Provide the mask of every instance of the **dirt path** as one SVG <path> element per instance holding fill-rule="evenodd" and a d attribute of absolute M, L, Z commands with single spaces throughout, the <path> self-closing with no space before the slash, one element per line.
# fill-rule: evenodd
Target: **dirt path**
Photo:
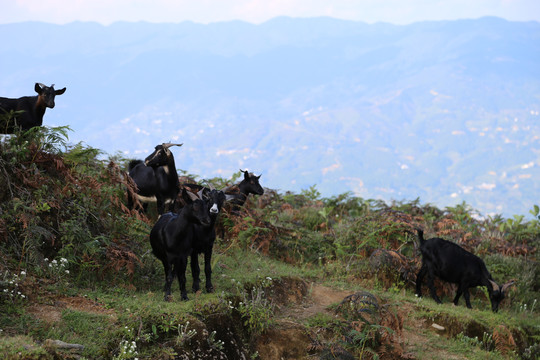
<path fill-rule="evenodd" d="M 308 293 L 301 302 L 287 304 L 281 308 L 277 315 L 278 329 L 272 330 L 262 338 L 265 341 L 259 342 L 259 352 L 261 359 L 271 359 L 304 358 L 301 354 L 305 352 L 306 347 L 312 346 L 312 339 L 307 337 L 304 325 L 306 320 L 318 314 L 326 314 L 334 317 L 336 313 L 328 308 L 334 304 L 338 304 L 346 297 L 354 293 L 353 291 L 346 291 L 334 289 L 320 284 L 312 283 L 309 287 Z M 429 321 L 411 316 L 416 310 L 413 304 L 403 302 L 396 311 L 401 315 L 402 323 L 401 331 L 396 331 L 392 341 L 396 348 L 396 353 L 381 357 L 381 359 L 434 359 L 457 360 L 466 359 L 466 357 L 449 353 L 433 342 L 433 337 L 439 336 Z"/>
<path fill-rule="evenodd" d="M 309 289 L 308 296 L 299 304 L 291 304 L 282 310 L 279 316 L 280 319 L 284 319 L 293 320 L 300 323 L 309 318 L 319 313 L 334 314 L 328 308 L 330 305 L 341 302 L 344 298 L 352 293 L 351 291 L 345 291 L 337 290 L 318 284 L 311 284 L 311 288 Z"/>

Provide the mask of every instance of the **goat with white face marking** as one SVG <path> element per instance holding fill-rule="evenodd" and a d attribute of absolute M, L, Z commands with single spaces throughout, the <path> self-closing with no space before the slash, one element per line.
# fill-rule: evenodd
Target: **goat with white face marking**
<path fill-rule="evenodd" d="M 65 87 L 59 90 L 54 90 L 54 84 L 49 87 L 37 82 L 34 89 L 39 94 L 36 96 L 27 96 L 15 99 L 0 97 L 0 115 L 6 114 L 8 117 L 11 112 L 17 112 L 22 111 L 22 113 L 14 115 L 7 124 L 0 124 L 0 134 L 12 134 L 18 127 L 22 130 L 27 130 L 33 127 L 41 126 L 43 122 L 43 118 L 46 108 L 54 108 L 55 104 L 54 100 L 56 95 L 60 95 L 67 91 Z"/>
<path fill-rule="evenodd" d="M 195 238 L 195 232 L 194 225 L 206 226 L 210 226 L 210 219 L 206 201 L 201 199 L 202 192 L 196 195 L 183 189 L 182 194 L 185 204 L 178 214 L 172 213 L 162 214 L 150 232 L 150 240 L 153 253 L 163 264 L 165 275 L 165 300 L 169 301 L 171 293 L 171 287 L 175 274 L 178 278 L 182 300 L 188 300 L 186 288 L 186 280 L 185 273 L 187 266 L 188 257 L 191 255 Z"/>
<path fill-rule="evenodd" d="M 200 290 L 200 271 L 198 255 L 202 253 L 204 256 L 204 268 L 206 281 L 205 286 L 207 292 L 214 292 L 214 287 L 211 278 L 212 271 L 211 262 L 213 247 L 216 237 L 216 222 L 225 202 L 226 197 L 223 191 L 215 189 L 210 183 L 208 187 L 192 183 L 181 184 L 182 189 L 192 192 L 202 192 L 203 198 L 207 203 L 210 219 L 211 221 L 209 225 L 205 225 L 193 224 L 194 232 L 193 251 L 191 255 L 191 266 L 193 281 L 193 291 L 196 292 Z M 176 204 L 180 207 L 185 206 L 183 199 L 178 199 Z"/>
<path fill-rule="evenodd" d="M 207 203 L 210 219 L 210 224 L 206 225 L 198 224 L 193 224 L 195 238 L 193 244 L 193 251 L 191 257 L 191 266 L 193 281 L 193 291 L 196 292 L 200 289 L 200 269 L 198 259 L 199 254 L 204 254 L 205 286 L 207 292 L 213 292 L 214 289 L 211 278 L 212 271 L 211 266 L 211 260 L 213 247 L 216 237 L 216 233 L 215 226 L 220 212 L 225 201 L 225 195 L 222 191 L 212 188 L 203 188 L 203 196 Z"/>
<path fill-rule="evenodd" d="M 157 202 L 157 209 L 159 214 L 163 214 L 167 205 L 170 211 L 174 210 L 174 206 L 179 190 L 179 182 L 173 155 L 169 148 L 172 146 L 183 146 L 179 144 L 164 143 L 155 147 L 155 151 L 146 158 L 144 164 L 141 160 L 131 162 L 129 168 L 129 175 L 134 181 L 137 186 L 137 198 L 143 205 L 145 211 L 149 202 Z M 128 207 L 132 209 L 134 201 L 128 193 Z"/>
<path fill-rule="evenodd" d="M 427 283 L 431 293 L 432 298 L 438 303 L 442 303 L 437 294 L 433 283 L 435 275 L 441 279 L 441 280 L 457 284 L 458 288 L 453 303 L 457 305 L 460 297 L 463 293 L 468 308 L 471 308 L 469 288 L 479 286 L 486 286 L 488 291 L 492 309 L 493 312 L 497 312 L 500 303 L 503 299 L 506 291 L 514 282 L 512 281 L 500 286 L 493 280 L 482 259 L 464 249 L 458 245 L 449 241 L 438 238 L 432 238 L 424 241 L 422 229 L 417 229 L 420 246 L 420 250 L 422 257 L 422 266 L 417 276 L 416 285 L 416 294 L 421 297 L 421 287 L 423 278 L 427 275 Z"/>

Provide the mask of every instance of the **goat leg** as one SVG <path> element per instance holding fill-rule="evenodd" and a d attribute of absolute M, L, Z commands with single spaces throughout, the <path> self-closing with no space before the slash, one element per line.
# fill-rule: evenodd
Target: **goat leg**
<path fill-rule="evenodd" d="M 206 289 L 208 293 L 213 293 L 214 289 L 211 278 L 212 271 L 211 264 L 212 248 L 208 249 L 210 250 L 205 251 L 204 256 L 205 263 Z"/>
<path fill-rule="evenodd" d="M 422 297 L 422 294 L 421 287 L 423 279 L 427 271 L 427 267 L 424 265 L 423 264 L 417 276 L 416 283 L 416 294 L 418 297 Z"/>
<path fill-rule="evenodd" d="M 164 211 L 165 206 L 162 198 L 161 197 L 156 195 L 156 203 L 158 214 L 161 215 L 165 212 Z"/>
<path fill-rule="evenodd" d="M 466 286 L 463 292 L 466 303 L 467 308 L 472 309 L 471 303 L 470 300 L 470 295 L 469 291 L 467 287 Z"/>
<path fill-rule="evenodd" d="M 181 296 L 181 300 L 188 300 L 187 292 L 186 287 L 186 278 L 185 274 L 187 266 L 187 256 L 180 256 L 180 258 L 178 262 L 177 270 L 177 274 L 180 288 Z"/>
<path fill-rule="evenodd" d="M 191 258 L 191 267 L 193 282 L 192 290 L 195 292 L 199 291 L 200 287 L 200 269 L 198 261 L 198 255 L 195 249 L 192 253 Z"/>
<path fill-rule="evenodd" d="M 427 281 L 430 292 L 432 297 L 437 303 L 442 304 L 442 302 L 438 296 L 434 285 L 434 279 L 432 274 L 428 273 L 428 277 Z"/>
<path fill-rule="evenodd" d="M 453 301 L 454 305 L 458 306 L 459 299 L 463 292 L 464 287 L 465 289 L 464 285 L 460 284 L 459 285 L 457 289 L 455 297 Z"/>
<path fill-rule="evenodd" d="M 164 290 L 165 294 L 164 299 L 166 301 L 170 301 L 171 299 L 171 288 L 174 277 L 174 274 L 171 267 L 168 266 L 166 262 L 163 262 L 165 273 L 165 286 Z"/>

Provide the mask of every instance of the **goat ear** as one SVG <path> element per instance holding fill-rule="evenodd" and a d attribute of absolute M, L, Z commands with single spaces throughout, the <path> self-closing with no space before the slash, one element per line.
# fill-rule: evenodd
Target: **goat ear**
<path fill-rule="evenodd" d="M 495 282 L 491 280 L 488 281 L 491 283 L 491 284 L 493 288 L 493 291 L 500 291 L 500 289 L 499 285 Z"/>
<path fill-rule="evenodd" d="M 64 93 L 66 91 L 66 87 L 62 88 L 64 89 L 56 90 L 55 93 L 56 95 L 60 95 Z"/>
<path fill-rule="evenodd" d="M 191 203 L 191 198 L 188 196 L 186 188 L 182 188 L 181 193 L 182 199 L 187 203 Z"/>
<path fill-rule="evenodd" d="M 244 173 L 244 178 L 246 181 L 249 180 L 249 172 L 248 170 L 244 171 L 240 169 L 240 171 Z"/>
<path fill-rule="evenodd" d="M 501 290 L 502 293 L 505 293 L 507 289 L 515 283 L 515 281 L 513 280 L 511 281 L 506 283 L 502 285 Z"/>
<path fill-rule="evenodd" d="M 258 176 L 256 176 L 257 180 L 260 179 L 261 175 L 262 176 L 262 174 Z"/>
<path fill-rule="evenodd" d="M 39 94 L 41 94 L 43 90 L 43 86 L 44 87 L 46 86 L 40 83 L 35 83 L 35 91 Z"/>

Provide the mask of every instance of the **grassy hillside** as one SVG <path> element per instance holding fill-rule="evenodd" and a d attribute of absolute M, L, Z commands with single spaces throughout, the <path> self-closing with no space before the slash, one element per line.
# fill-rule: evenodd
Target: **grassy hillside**
<path fill-rule="evenodd" d="M 540 229 L 539 208 L 531 209 L 534 220 L 524 222 L 523 217 L 475 219 L 473 210 L 466 204 L 440 209 L 419 201 L 386 203 L 345 194 L 323 199 L 315 186 L 297 193 L 280 193 L 267 188 L 264 196 L 250 198 L 241 216 L 221 215 L 223 235 L 218 238 L 212 262 L 215 293 L 188 293 L 190 301 L 179 301 L 178 285 L 174 282 L 172 302 L 163 301 L 163 269 L 150 250 L 148 234 L 156 218 L 154 209 L 146 216 L 125 208 L 127 160 L 115 156 L 103 161 L 98 150 L 79 145 L 67 146 L 67 128 L 42 128 L 1 140 L 0 145 L 0 335 L 0 355 L 12 359 L 418 359 L 534 359 L 540 354 L 539 273 L 537 258 Z M 472 290 L 472 310 L 450 304 L 455 290 L 450 284 L 436 283 L 445 304 L 437 305 L 429 296 L 421 299 L 414 296 L 414 283 L 420 260 L 411 231 L 421 226 L 428 236 L 439 236 L 453 241 L 483 258 L 496 281 L 517 280 L 497 314 L 491 312 L 485 289 Z M 237 179 L 209 179 L 218 188 Z"/>

